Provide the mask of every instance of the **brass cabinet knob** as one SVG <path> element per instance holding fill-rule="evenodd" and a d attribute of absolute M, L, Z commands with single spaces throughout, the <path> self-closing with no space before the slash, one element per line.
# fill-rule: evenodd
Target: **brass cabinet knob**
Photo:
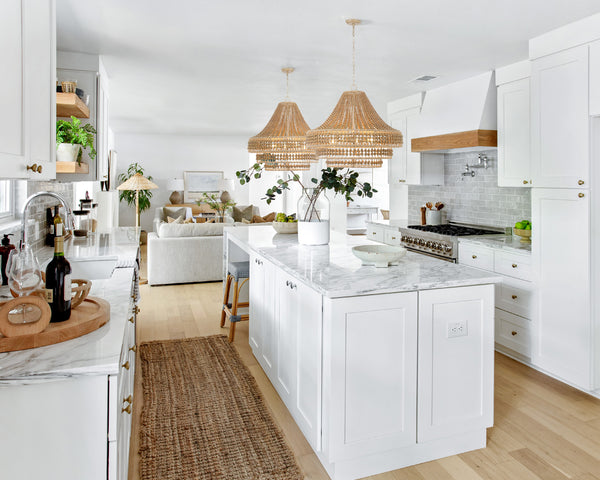
<path fill-rule="evenodd" d="M 140 312 L 140 308 L 137 306 L 135 306 L 134 311 L 135 314 L 138 314 Z"/>
<path fill-rule="evenodd" d="M 578 183 L 578 185 L 584 185 L 585 182 L 583 180 L 579 180 Z"/>
<path fill-rule="evenodd" d="M 517 334 L 517 332 L 516 331 L 512 331 L 511 334 L 512 336 L 516 336 Z"/>
<path fill-rule="evenodd" d="M 517 268 L 518 265 L 516 264 L 512 264 L 512 268 Z"/>
<path fill-rule="evenodd" d="M 127 361 L 121 366 L 127 370 L 129 370 L 130 366 L 130 365 L 129 361 Z"/>
<path fill-rule="evenodd" d="M 475 259 L 477 258 L 477 255 L 472 255 L 472 258 Z"/>
<path fill-rule="evenodd" d="M 127 403 L 131 404 L 133 399 L 131 393 L 128 397 L 123 399 L 123 403 Z"/>
<path fill-rule="evenodd" d="M 124 412 L 128 414 L 131 414 L 131 404 L 130 404 L 125 407 L 121 409 L 122 414 Z"/>
<path fill-rule="evenodd" d="M 515 296 L 513 293 L 512 298 L 514 300 L 516 300 L 518 298 L 516 294 Z"/>
<path fill-rule="evenodd" d="M 527 180 L 523 180 L 523 184 L 528 184 L 529 182 Z"/>
<path fill-rule="evenodd" d="M 396 240 L 396 237 L 394 236 L 390 237 L 393 239 L 391 240 Z"/>
<path fill-rule="evenodd" d="M 136 351 L 137 353 L 137 347 L 138 346 L 134 345 L 128 349 L 130 350 L 128 351 L 131 351 L 135 353 Z"/>
<path fill-rule="evenodd" d="M 134 323 L 134 317 L 131 317 L 127 320 L 129 320 L 129 322 Z"/>
<path fill-rule="evenodd" d="M 579 193 L 578 196 L 580 198 L 584 198 L 585 194 L 583 193 Z"/>
<path fill-rule="evenodd" d="M 42 166 L 34 163 L 34 164 L 30 166 L 28 164 L 27 169 L 27 171 L 31 170 L 32 172 L 37 173 L 42 173 Z"/>

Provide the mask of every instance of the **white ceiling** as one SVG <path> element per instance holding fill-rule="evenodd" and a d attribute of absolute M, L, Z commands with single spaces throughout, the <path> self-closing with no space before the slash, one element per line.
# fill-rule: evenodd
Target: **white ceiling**
<path fill-rule="evenodd" d="M 380 115 L 385 117 L 385 102 L 527 58 L 528 39 L 557 27 L 600 11 L 598 0 L 308 0 L 301 2 L 286 0 L 101 0 L 57 0 L 58 46 L 60 50 L 102 54 L 110 80 L 110 118 L 114 132 L 171 133 L 198 135 L 253 135 L 264 127 L 276 105 L 285 95 L 285 76 L 279 71 L 282 66 L 294 66 L 298 70 L 290 76 L 290 95 L 299 105 L 309 125 L 315 129 L 325 120 L 342 92 L 351 86 L 351 29 L 343 20 L 350 17 L 363 19 L 367 23 L 357 28 L 357 82 L 360 89 L 365 90 Z M 424 74 L 440 75 L 424 87 L 410 81 Z"/>

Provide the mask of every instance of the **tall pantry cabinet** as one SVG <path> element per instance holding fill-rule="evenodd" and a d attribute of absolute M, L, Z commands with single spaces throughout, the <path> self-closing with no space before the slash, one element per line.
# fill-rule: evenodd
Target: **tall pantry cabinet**
<path fill-rule="evenodd" d="M 593 275 L 599 247 L 593 243 L 592 228 L 600 212 L 593 202 L 598 173 L 591 168 L 599 159 L 593 145 L 600 142 L 594 140 L 593 120 L 590 116 L 591 93 L 589 89 L 594 81 L 589 74 L 596 69 L 590 63 L 590 48 L 599 48 L 587 44 L 579 45 L 553 53 L 539 48 L 542 42 L 535 39 L 530 44 L 532 55 L 531 94 L 532 195 L 532 221 L 534 232 L 532 239 L 532 254 L 538 292 L 534 325 L 535 336 L 532 348 L 532 364 L 569 383 L 585 390 L 592 391 L 600 387 L 596 377 L 599 373 L 596 357 L 600 354 L 598 328 L 591 292 L 598 287 Z"/>

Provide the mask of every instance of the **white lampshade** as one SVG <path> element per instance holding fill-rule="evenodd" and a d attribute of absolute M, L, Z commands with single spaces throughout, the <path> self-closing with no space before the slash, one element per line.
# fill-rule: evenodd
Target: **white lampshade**
<path fill-rule="evenodd" d="M 234 183 L 232 179 L 223 179 L 219 181 L 219 191 L 229 191 L 229 192 L 233 191 L 234 187 Z"/>
<path fill-rule="evenodd" d="M 172 178 L 167 181 L 167 190 L 174 191 L 180 191 L 184 190 L 184 180 L 180 178 Z"/>

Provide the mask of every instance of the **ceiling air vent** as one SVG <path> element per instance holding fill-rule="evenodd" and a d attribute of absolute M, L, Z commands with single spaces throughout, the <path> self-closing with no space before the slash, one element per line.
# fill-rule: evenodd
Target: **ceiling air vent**
<path fill-rule="evenodd" d="M 434 79 L 438 77 L 431 75 L 424 75 L 422 76 L 417 78 L 413 81 L 419 81 L 426 82 Z"/>

